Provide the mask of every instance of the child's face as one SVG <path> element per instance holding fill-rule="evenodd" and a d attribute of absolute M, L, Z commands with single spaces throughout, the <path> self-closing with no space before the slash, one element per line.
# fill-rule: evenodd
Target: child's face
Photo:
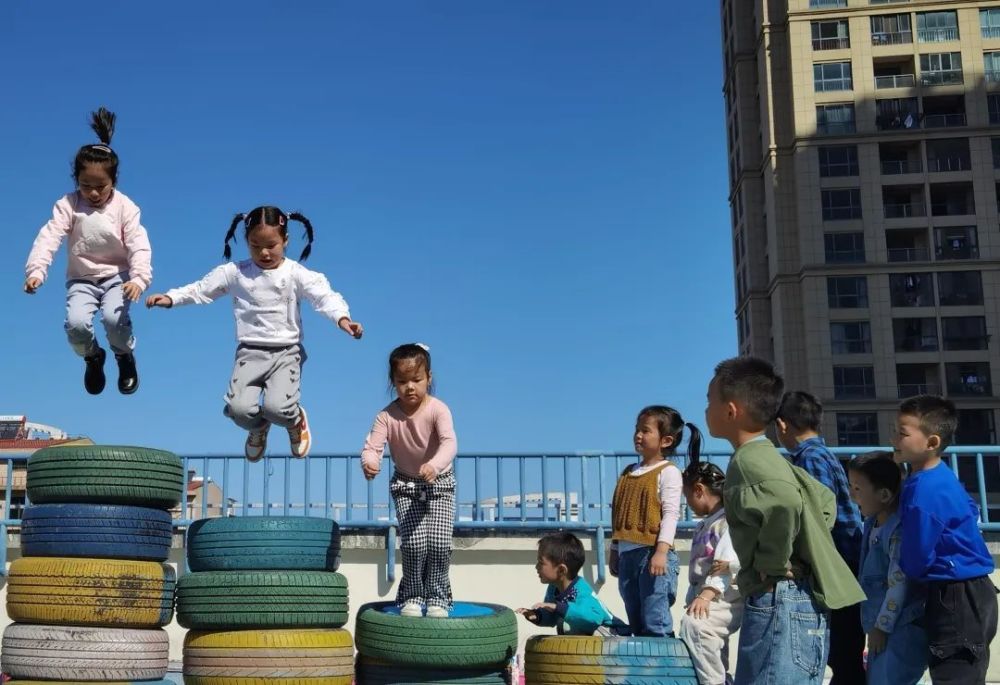
<path fill-rule="evenodd" d="M 684 492 L 688 506 L 695 515 L 701 516 L 705 516 L 711 513 L 715 506 L 719 498 L 712 495 L 710 491 L 701 483 L 695 483 L 690 486 L 685 486 Z"/>
<path fill-rule="evenodd" d="M 662 436 L 659 431 L 658 423 L 654 417 L 647 416 L 637 419 L 634 436 L 634 446 L 638 454 L 645 458 L 654 458 L 662 455 L 664 450 L 674 443 L 671 436 Z"/>
<path fill-rule="evenodd" d="M 717 379 L 713 378 L 708 387 L 707 404 L 705 415 L 706 422 L 709 432 L 713 437 L 728 438 L 731 431 L 731 426 L 735 418 L 735 413 L 732 403 L 724 401 L 720 393 Z"/>
<path fill-rule="evenodd" d="M 848 469 L 848 475 L 852 499 L 858 506 L 861 513 L 864 517 L 874 516 L 887 509 L 892 500 L 892 494 L 885 488 L 875 488 L 868 478 L 860 472 L 854 469 Z"/>
<path fill-rule="evenodd" d="M 114 188 L 113 182 L 104 165 L 97 163 L 89 163 L 84 165 L 77 178 L 78 189 L 81 195 L 94 207 L 101 207 L 108 201 Z"/>
<path fill-rule="evenodd" d="M 431 374 L 427 372 L 422 361 L 418 359 L 405 359 L 397 364 L 393 372 L 393 384 L 397 394 L 400 405 L 407 410 L 415 410 L 420 407 L 427 395 L 431 381 Z"/>
<path fill-rule="evenodd" d="M 901 414 L 897 416 L 896 430 L 893 440 L 896 461 L 911 464 L 921 464 L 937 454 L 940 447 L 940 438 L 935 435 L 928 436 L 922 429 L 918 418 L 912 415 Z"/>
<path fill-rule="evenodd" d="M 261 224 L 253 229 L 247 237 L 251 257 L 256 265 L 265 270 L 277 268 L 284 260 L 284 254 L 288 241 L 287 234 L 283 236 L 280 227 Z"/>
<path fill-rule="evenodd" d="M 539 579 L 542 584 L 552 584 L 559 581 L 567 572 L 565 565 L 555 563 L 551 560 L 539 553 L 537 558 L 536 569 Z"/>

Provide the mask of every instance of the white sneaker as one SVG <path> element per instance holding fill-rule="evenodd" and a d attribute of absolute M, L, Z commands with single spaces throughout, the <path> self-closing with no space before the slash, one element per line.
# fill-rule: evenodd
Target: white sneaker
<path fill-rule="evenodd" d="M 287 429 L 289 436 L 292 456 L 298 458 L 304 458 L 308 456 L 311 446 L 311 436 L 306 411 L 300 404 L 300 415 L 295 425 Z"/>
<path fill-rule="evenodd" d="M 423 617 L 423 610 L 421 605 L 415 602 L 406 602 L 401 610 L 401 615 L 407 617 Z"/>
<path fill-rule="evenodd" d="M 449 614 L 448 610 L 444 607 L 436 605 L 432 605 L 427 608 L 426 616 L 429 618 L 448 618 Z"/>
<path fill-rule="evenodd" d="M 257 462 L 262 459 L 266 450 L 268 431 L 271 424 L 266 424 L 264 428 L 258 431 L 250 431 L 245 443 L 245 455 L 248 461 L 253 462 Z"/>

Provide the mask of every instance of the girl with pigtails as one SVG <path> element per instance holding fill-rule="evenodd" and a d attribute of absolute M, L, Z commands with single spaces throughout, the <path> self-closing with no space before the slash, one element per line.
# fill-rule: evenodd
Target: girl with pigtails
<path fill-rule="evenodd" d="M 299 302 L 304 298 L 320 313 L 356 339 L 362 338 L 363 326 L 351 318 L 347 303 L 341 295 L 332 289 L 326 277 L 285 256 L 288 239 L 288 221 L 296 221 L 304 225 L 308 242 L 300 257 L 303 261 L 310 255 L 314 228 L 306 217 L 296 212 L 287 215 L 278 207 L 262 206 L 235 216 L 226 235 L 224 257 L 231 258 L 230 243 L 242 223 L 251 258 L 237 263 L 228 262 L 217 267 L 199 281 L 161 294 L 150 295 L 146 301 L 147 307 L 170 307 L 191 304 L 207 304 L 226 294 L 232 295 L 238 344 L 224 414 L 249 433 L 244 446 L 246 458 L 253 463 L 265 455 L 269 428 L 273 423 L 288 430 L 292 456 L 304 459 L 310 451 L 311 439 L 307 415 L 300 403 L 300 374 L 305 358 Z"/>

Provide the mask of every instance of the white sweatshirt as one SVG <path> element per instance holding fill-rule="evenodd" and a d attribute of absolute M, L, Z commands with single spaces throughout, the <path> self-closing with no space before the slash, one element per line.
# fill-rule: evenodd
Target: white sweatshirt
<path fill-rule="evenodd" d="M 251 260 L 224 264 L 214 269 L 199 281 L 167 292 L 173 306 L 209 303 L 228 293 L 232 296 L 236 327 L 236 336 L 239 343 L 269 347 L 283 347 L 299 343 L 302 339 L 301 321 L 299 303 L 302 298 L 308 300 L 315 310 L 336 324 L 342 319 L 351 317 L 348 306 L 342 295 L 333 291 L 325 275 L 310 270 L 286 257 L 277 268 L 263 270 Z"/>

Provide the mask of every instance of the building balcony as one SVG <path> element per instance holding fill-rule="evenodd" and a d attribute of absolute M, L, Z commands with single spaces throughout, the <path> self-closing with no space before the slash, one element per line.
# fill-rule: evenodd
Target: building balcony
<path fill-rule="evenodd" d="M 880 32 L 872 33 L 872 46 L 899 45 L 913 43 L 913 36 L 912 31 L 898 31 L 896 32 Z"/>
<path fill-rule="evenodd" d="M 889 262 L 906 262 L 929 261 L 930 258 L 929 251 L 926 247 L 912 247 L 908 248 L 889 248 L 887 251 L 887 257 Z"/>
<path fill-rule="evenodd" d="M 830 122 L 817 124 L 817 133 L 823 135 L 839 135 L 852 134 L 856 132 L 856 126 L 854 121 L 849 121 L 845 122 Z"/>
<path fill-rule="evenodd" d="M 847 0 L 809 0 L 809 8 L 830 8 L 847 7 Z"/>
<path fill-rule="evenodd" d="M 922 123 L 925 128 L 961 127 L 967 125 L 966 113 L 952 113 L 950 114 L 925 114 Z"/>
<path fill-rule="evenodd" d="M 982 38 L 987 39 L 1000 39 L 1000 26 L 983 26 L 981 29 L 981 34 Z"/>
<path fill-rule="evenodd" d="M 901 218 L 926 217 L 926 208 L 923 204 L 911 203 L 893 203 L 891 204 L 884 204 L 884 217 L 888 219 L 895 218 Z"/>
<path fill-rule="evenodd" d="M 955 85 L 960 85 L 964 83 L 963 70 L 958 69 L 946 70 L 924 72 L 920 74 L 920 83 L 924 86 Z"/>
<path fill-rule="evenodd" d="M 898 175 L 916 173 L 922 173 L 922 162 L 918 159 L 912 160 L 887 160 L 881 162 L 882 175 Z"/>
<path fill-rule="evenodd" d="M 1000 70 L 988 70 L 984 72 L 984 80 L 989 83 L 1000 83 Z"/>
<path fill-rule="evenodd" d="M 938 350 L 938 341 L 936 335 L 915 335 L 913 336 L 906 336 L 896 341 L 895 348 L 895 352 L 934 352 Z"/>
<path fill-rule="evenodd" d="M 918 29 L 918 41 L 922 43 L 931 43 L 953 41 L 959 40 L 959 31 L 957 27 L 945 27 L 942 28 Z"/>
<path fill-rule="evenodd" d="M 936 248 L 935 254 L 937 260 L 963 260 L 978 259 L 980 255 L 978 247 L 974 245 L 967 245 L 960 247 L 951 247 L 941 246 Z"/>
<path fill-rule="evenodd" d="M 941 395 L 941 387 L 940 383 L 901 383 L 897 385 L 899 399 L 904 399 L 920 395 Z"/>
<path fill-rule="evenodd" d="M 972 336 L 948 336 L 944 337 L 944 349 L 947 351 L 969 351 L 984 350 L 988 349 L 990 337 L 989 335 L 976 335 Z"/>
<path fill-rule="evenodd" d="M 813 38 L 812 41 L 813 49 L 818 51 L 825 50 L 846 49 L 850 48 L 850 37 L 830 37 L 828 38 Z"/>
<path fill-rule="evenodd" d="M 957 156 L 953 157 L 937 157 L 928 159 L 928 171 L 932 173 L 938 173 L 967 171 L 971 170 L 971 159 L 967 156 Z"/>
<path fill-rule="evenodd" d="M 916 83 L 916 78 L 914 74 L 902 74 L 898 75 L 875 76 L 875 85 L 876 89 L 915 87 Z"/>

